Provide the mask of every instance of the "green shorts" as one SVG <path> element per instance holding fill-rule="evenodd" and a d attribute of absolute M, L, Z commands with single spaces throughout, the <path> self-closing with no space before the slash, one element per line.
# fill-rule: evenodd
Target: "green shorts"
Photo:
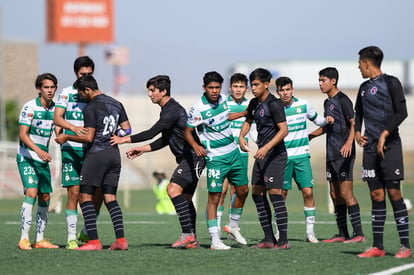
<path fill-rule="evenodd" d="M 310 159 L 309 157 L 302 157 L 300 158 L 288 159 L 285 170 L 284 174 L 284 178 L 283 189 L 286 190 L 292 190 L 292 178 L 294 179 L 297 185 L 299 190 L 308 187 L 313 187 L 313 178 Z"/>
<path fill-rule="evenodd" d="M 61 151 L 62 155 L 62 186 L 65 187 L 72 186 L 80 184 L 80 175 L 83 162 L 86 151 L 84 150 L 79 150 L 65 149 Z"/>
<path fill-rule="evenodd" d="M 210 192 L 222 192 L 223 184 L 225 178 L 227 178 L 230 184 L 231 184 L 237 187 L 238 186 L 248 185 L 247 168 L 245 162 L 241 156 L 239 150 L 234 150 L 234 151 L 222 158 L 215 160 L 207 161 L 206 165 L 207 183 L 207 190 Z"/>
<path fill-rule="evenodd" d="M 51 176 L 49 163 L 43 163 L 35 161 L 31 159 L 24 159 L 17 162 L 19 173 L 25 190 L 29 188 L 34 188 L 38 189 L 38 193 L 52 193 Z"/>

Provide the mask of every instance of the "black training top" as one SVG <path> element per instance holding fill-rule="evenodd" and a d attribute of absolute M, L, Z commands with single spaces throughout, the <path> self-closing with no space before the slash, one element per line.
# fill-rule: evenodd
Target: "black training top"
<path fill-rule="evenodd" d="M 248 105 L 246 119 L 255 120 L 258 134 L 257 137 L 257 144 L 259 148 L 260 148 L 266 144 L 276 135 L 279 130 L 277 125 L 278 123 L 286 121 L 286 119 L 283 105 L 281 101 L 271 94 L 269 94 L 266 99 L 262 102 L 259 101 L 258 98 L 253 98 Z M 284 142 L 280 142 L 272 149 L 276 154 L 286 151 Z"/>
<path fill-rule="evenodd" d="M 327 136 L 326 143 L 326 149 L 327 161 L 342 159 L 343 157 L 340 152 L 340 150 L 345 143 L 348 138 L 350 131 L 351 124 L 350 120 L 354 118 L 353 106 L 352 102 L 347 95 L 340 91 L 338 91 L 336 95 L 331 98 L 326 99 L 324 102 L 324 116 L 332 116 L 334 119 L 334 123 L 325 126 Z M 353 142 L 351 155 L 350 157 L 355 159 L 355 143 Z"/>
<path fill-rule="evenodd" d="M 161 107 L 160 118 L 150 129 L 131 136 L 131 142 L 134 143 L 149 140 L 156 136 L 157 134 L 162 133 L 162 136 L 158 139 L 150 144 L 152 152 L 169 145 L 171 152 L 175 155 L 177 164 L 186 156 L 196 156 L 191 146 L 184 140 L 184 130 L 186 126 L 187 118 L 188 117 L 186 111 L 174 98 L 170 98 L 166 104 Z M 199 140 L 195 132 L 192 133 L 196 141 Z"/>
<path fill-rule="evenodd" d="M 92 143 L 88 144 L 88 150 L 93 153 L 112 148 L 114 147 L 110 143 L 110 139 L 117 129 L 120 123 L 127 121 L 128 119 L 127 115 L 123 106 L 120 102 L 113 98 L 104 94 L 101 94 L 96 96 L 88 103 L 83 111 L 84 119 L 84 127 L 95 128 L 95 135 Z"/>
<path fill-rule="evenodd" d="M 357 97 L 355 108 L 355 131 L 361 131 L 362 124 L 364 121 L 365 131 L 364 135 L 368 137 L 368 144 L 363 148 L 367 152 L 376 152 L 376 146 L 379 136 L 384 130 L 388 130 L 390 134 L 386 139 L 386 144 L 395 140 L 400 140 L 398 127 L 407 116 L 407 108 L 402 86 L 400 82 L 396 77 L 382 74 L 375 78 L 368 80 L 361 84 Z"/>

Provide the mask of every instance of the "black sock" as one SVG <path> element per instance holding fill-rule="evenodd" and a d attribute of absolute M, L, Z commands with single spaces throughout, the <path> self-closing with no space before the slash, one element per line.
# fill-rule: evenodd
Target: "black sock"
<path fill-rule="evenodd" d="M 264 241 L 269 242 L 273 242 L 274 237 L 273 234 L 273 230 L 271 220 L 271 212 L 269 204 L 267 199 L 265 196 L 257 195 L 252 195 L 253 200 L 255 203 L 259 220 L 259 221 L 261 225 L 265 236 Z"/>
<path fill-rule="evenodd" d="M 348 206 L 348 211 L 352 227 L 353 227 L 353 231 L 355 236 L 363 236 L 363 233 L 361 224 L 360 209 L 359 204 L 354 204 L 356 205 Z"/>
<path fill-rule="evenodd" d="M 119 238 L 123 238 L 124 236 L 123 216 L 122 211 L 117 201 L 118 200 L 115 200 L 105 204 L 111 217 L 111 218 L 113 225 L 115 234 L 117 239 Z"/>
<path fill-rule="evenodd" d="M 339 235 L 344 237 L 348 240 L 349 236 L 347 225 L 347 208 L 346 204 L 343 204 L 335 206 L 335 215 L 337 226 L 339 231 Z"/>
<path fill-rule="evenodd" d="M 400 243 L 405 246 L 405 247 L 410 248 L 409 239 L 409 224 L 407 208 L 403 199 L 396 201 L 391 201 L 398 233 L 400 238 Z"/>
<path fill-rule="evenodd" d="M 284 201 L 282 195 L 272 195 L 273 194 L 269 195 L 269 197 L 274 207 L 275 214 L 275 218 L 279 232 L 279 244 L 281 245 L 286 244 L 288 240 L 287 236 L 288 222 L 288 214 L 286 206 Z"/>
<path fill-rule="evenodd" d="M 176 210 L 178 216 L 182 231 L 182 233 L 191 233 L 192 231 L 192 226 L 190 214 L 189 209 L 189 205 L 187 201 L 182 194 L 179 195 L 171 199 L 172 202 Z"/>
<path fill-rule="evenodd" d="M 379 249 L 383 250 L 384 249 L 383 244 L 383 238 L 384 226 L 386 218 L 386 204 L 385 199 L 384 201 L 376 202 L 377 201 L 372 201 L 372 213 L 371 211 L 372 219 L 372 225 L 373 237 L 374 241 L 373 242 L 373 246 L 378 248 Z"/>
<path fill-rule="evenodd" d="M 95 209 L 92 201 L 86 201 L 81 204 L 80 205 L 84 219 L 84 221 L 87 233 L 90 240 L 97 240 L 98 236 L 96 224 L 96 220 L 97 218 Z"/>
<path fill-rule="evenodd" d="M 189 212 L 191 219 L 192 231 L 195 235 L 196 233 L 196 217 L 197 215 L 196 210 L 192 201 L 191 201 L 188 203 L 189 207 Z"/>

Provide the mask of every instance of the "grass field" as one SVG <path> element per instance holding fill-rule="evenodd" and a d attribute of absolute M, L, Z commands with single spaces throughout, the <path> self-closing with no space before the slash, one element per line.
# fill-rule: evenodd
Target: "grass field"
<path fill-rule="evenodd" d="M 51 250 L 34 249 L 30 251 L 21 251 L 16 247 L 20 234 L 19 213 L 22 199 L 0 200 L 0 269 L 2 274 L 34 274 L 38 273 L 63 274 L 253 274 L 368 274 L 385 270 L 402 265 L 413 264 L 414 257 L 407 259 L 396 259 L 392 256 L 398 251 L 399 243 L 393 217 L 388 213 L 384 242 L 387 255 L 382 258 L 360 259 L 355 256 L 371 245 L 372 239 L 370 220 L 370 204 L 367 187 L 362 184 L 356 184 L 354 189 L 361 206 L 361 213 L 364 231 L 368 242 L 360 244 L 334 244 L 322 243 L 312 244 L 304 242 L 305 230 L 303 211 L 303 203 L 299 193 L 295 189 L 290 192 L 287 205 L 289 212 L 289 239 L 292 249 L 284 251 L 256 250 L 241 246 L 224 238 L 225 243 L 231 245 L 232 249 L 228 251 L 212 251 L 208 249 L 210 244 L 203 212 L 206 194 L 204 189 L 199 189 L 198 237 L 201 244 L 201 249 L 186 250 L 170 248 L 171 243 L 175 241 L 179 234 L 178 219 L 174 216 L 161 216 L 156 214 L 154 198 L 150 190 L 134 191 L 130 194 L 131 202 L 130 208 L 124 210 L 124 217 L 126 236 L 129 243 L 129 251 L 69 251 L 63 248 L 66 240 L 66 222 L 63 214 L 50 214 L 48 226 L 45 235 L 62 248 Z M 326 186 L 316 186 L 315 193 L 317 208 L 317 222 L 315 226 L 316 235 L 320 239 L 331 237 L 336 231 L 333 214 L 328 214 Z M 241 226 L 242 232 L 250 245 L 259 241 L 263 236 L 251 198 L 249 197 L 242 217 Z M 108 212 L 104 208 L 98 220 L 98 232 L 105 249 L 115 240 Z M 414 198 L 414 184 L 404 184 L 404 198 Z M 413 236 L 413 217 L 410 213 L 410 235 Z M 414 269 L 409 269 L 398 274 L 414 274 Z M 122 190 L 118 199 L 122 204 L 124 200 Z M 79 227 L 84 223 L 80 217 Z M 31 232 L 32 237 L 35 226 L 33 224 Z M 223 223 L 228 220 L 225 214 Z"/>

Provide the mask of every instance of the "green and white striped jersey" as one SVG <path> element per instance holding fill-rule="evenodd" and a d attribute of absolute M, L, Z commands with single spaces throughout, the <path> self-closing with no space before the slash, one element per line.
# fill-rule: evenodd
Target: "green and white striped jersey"
<path fill-rule="evenodd" d="M 229 112 L 226 100 L 223 100 L 223 96 L 221 94 L 217 104 L 210 104 L 204 94 L 200 101 L 195 104 L 190 110 L 187 122 L 187 127 L 196 128 L 201 142 L 206 151 L 208 160 L 214 160 L 222 158 L 226 158 L 227 155 L 237 149 L 238 151 L 238 147 L 234 140 L 230 126 L 230 122 L 228 119 L 228 114 Z"/>
<path fill-rule="evenodd" d="M 227 104 L 229 109 L 229 113 L 234 113 L 241 112 L 245 111 L 249 103 L 249 99 L 243 98 L 243 99 L 241 103 L 235 102 L 230 94 L 227 98 Z M 245 120 L 245 117 L 242 117 L 235 120 L 231 121 L 230 122 L 230 126 L 236 143 L 239 144 L 239 142 L 238 137 L 239 137 L 242 125 Z M 248 152 L 245 152 L 240 149 L 241 154 L 244 155 L 248 155 Z M 248 142 L 248 137 L 246 134 L 245 140 Z"/>
<path fill-rule="evenodd" d="M 41 103 L 40 97 L 38 97 L 25 103 L 21 110 L 19 118 L 19 125 L 24 125 L 29 127 L 29 136 L 32 141 L 40 148 L 46 152 L 48 152 L 49 143 L 54 127 L 53 120 L 55 105 L 53 101 L 48 109 L 44 108 Z M 28 147 L 20 140 L 18 149 L 17 154 L 17 161 L 21 161 L 25 158 L 28 159 L 32 159 L 39 162 L 46 163 L 40 159 L 37 154 Z"/>
<path fill-rule="evenodd" d="M 284 139 L 285 144 L 289 159 L 297 158 L 302 157 L 306 157 L 310 156 L 310 152 L 308 135 L 307 126 L 307 118 L 311 121 L 316 125 L 322 127 L 326 125 L 325 118 L 321 117 L 307 101 L 303 100 L 293 97 L 293 102 L 291 105 L 285 106 L 285 112 L 288 128 L 288 135 Z"/>
<path fill-rule="evenodd" d="M 65 109 L 64 119 L 68 122 L 76 126 L 82 127 L 84 125 L 83 116 L 83 111 L 87 103 L 80 98 L 78 91 L 71 86 L 63 89 L 59 94 L 56 106 L 57 107 Z M 68 141 L 62 145 L 62 150 L 71 148 L 75 150 L 83 150 L 84 146 L 86 149 L 87 143 L 81 143 L 72 141 Z M 75 135 L 72 131 L 64 129 L 64 134 Z"/>

